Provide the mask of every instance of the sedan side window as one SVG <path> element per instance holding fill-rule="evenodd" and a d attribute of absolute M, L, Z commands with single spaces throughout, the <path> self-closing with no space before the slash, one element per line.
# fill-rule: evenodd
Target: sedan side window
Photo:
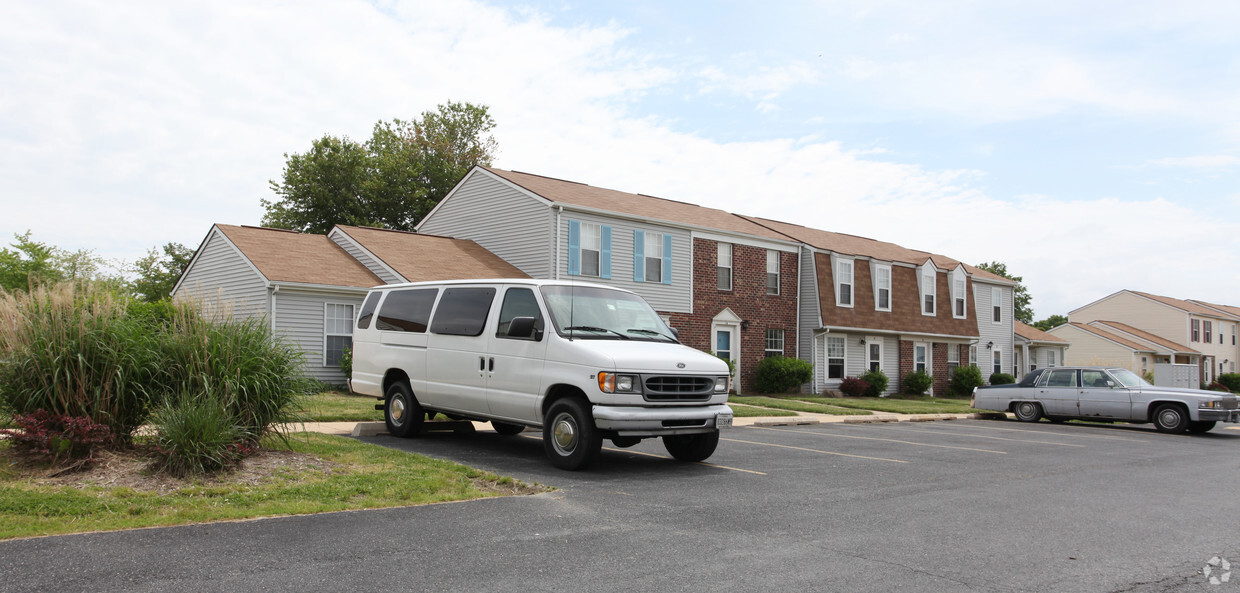
<path fill-rule="evenodd" d="M 1095 370 L 1082 370 L 1082 386 L 1085 387 L 1104 388 L 1108 387 L 1108 377 L 1104 372 Z"/>
<path fill-rule="evenodd" d="M 1063 370 L 1052 370 L 1050 373 L 1050 379 L 1048 383 L 1048 387 L 1077 387 L 1076 374 L 1076 369 L 1065 369 Z"/>

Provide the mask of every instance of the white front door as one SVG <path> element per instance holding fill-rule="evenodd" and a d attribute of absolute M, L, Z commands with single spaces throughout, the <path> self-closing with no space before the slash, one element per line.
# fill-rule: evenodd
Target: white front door
<path fill-rule="evenodd" d="M 725 308 L 713 317 L 711 326 L 710 343 L 711 350 L 717 355 L 731 362 L 733 370 L 732 380 L 733 390 L 740 394 L 739 384 L 741 364 L 741 318 L 729 308 Z"/>
<path fill-rule="evenodd" d="M 920 371 L 927 373 L 931 372 L 930 352 L 931 352 L 929 343 L 918 342 L 914 344 L 913 368 L 914 372 Z M 933 385 L 927 393 L 933 396 Z"/>

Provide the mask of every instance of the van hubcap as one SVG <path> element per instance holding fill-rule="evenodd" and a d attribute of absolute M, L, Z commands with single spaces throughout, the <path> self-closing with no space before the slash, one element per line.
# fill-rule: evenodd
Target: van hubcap
<path fill-rule="evenodd" d="M 397 397 L 391 400 L 389 408 L 391 418 L 395 424 L 402 424 L 405 413 L 405 404 L 403 398 Z"/>
<path fill-rule="evenodd" d="M 576 423 L 570 415 L 566 414 L 562 414 L 556 418 L 553 428 L 553 440 L 557 450 L 563 454 L 569 454 L 575 449 L 577 438 L 577 430 Z"/>

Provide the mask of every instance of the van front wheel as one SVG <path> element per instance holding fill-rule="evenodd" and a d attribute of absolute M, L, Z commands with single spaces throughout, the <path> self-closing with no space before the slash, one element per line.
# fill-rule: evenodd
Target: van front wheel
<path fill-rule="evenodd" d="M 401 438 L 408 438 L 417 435 L 425 416 L 424 411 L 413 395 L 410 386 L 403 382 L 396 382 L 388 388 L 385 399 L 385 423 L 390 435 Z"/>
<path fill-rule="evenodd" d="M 710 457 L 716 449 L 720 435 L 718 429 L 712 432 L 701 434 L 663 436 L 664 447 L 675 459 L 687 462 L 697 462 L 702 461 Z"/>
<path fill-rule="evenodd" d="M 553 404 L 549 410 L 543 432 L 545 450 L 552 464 L 559 468 L 572 471 L 582 469 L 589 465 L 601 450 L 602 438 L 594 424 L 588 408 L 580 399 L 564 399 Z"/>

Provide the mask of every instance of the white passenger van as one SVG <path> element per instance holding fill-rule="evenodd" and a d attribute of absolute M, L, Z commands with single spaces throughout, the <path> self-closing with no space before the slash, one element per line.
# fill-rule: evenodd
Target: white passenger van
<path fill-rule="evenodd" d="M 373 288 L 362 305 L 354 332 L 352 386 L 355 392 L 383 398 L 388 433 L 400 437 L 416 436 L 428 413 L 441 412 L 450 417 L 490 421 L 496 433 L 513 436 L 528 427 L 542 428 L 546 453 L 556 467 L 573 470 L 587 466 L 598 454 L 604 437 L 619 447 L 630 447 L 647 437 L 661 437 L 669 454 L 682 461 L 701 461 L 715 452 L 721 428 L 732 426 L 733 410 L 726 404 L 729 387 L 729 366 L 714 356 L 682 345 L 646 301 L 632 292 L 597 284 L 555 281 L 505 279 L 410 283 Z"/>

